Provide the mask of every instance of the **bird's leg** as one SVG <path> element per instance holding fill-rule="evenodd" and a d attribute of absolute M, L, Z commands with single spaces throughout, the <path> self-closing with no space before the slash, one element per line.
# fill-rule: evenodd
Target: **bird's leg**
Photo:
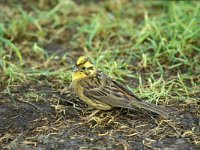
<path fill-rule="evenodd" d="M 96 111 L 92 112 L 93 113 L 86 117 L 81 117 L 81 120 L 89 121 L 90 120 L 94 117 L 94 115 L 98 113 L 100 110 L 94 110 Z"/>

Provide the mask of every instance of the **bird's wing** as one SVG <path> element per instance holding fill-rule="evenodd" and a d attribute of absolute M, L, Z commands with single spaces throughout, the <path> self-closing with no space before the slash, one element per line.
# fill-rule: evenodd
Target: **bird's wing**
<path fill-rule="evenodd" d="M 114 83 L 115 87 L 125 92 L 127 96 L 128 95 L 132 97 L 132 99 L 139 101 L 143 101 L 142 100 L 138 98 L 138 97 L 134 95 L 132 91 L 131 91 L 127 88 L 125 87 L 121 84 L 120 84 L 113 80 L 109 77 L 102 73 L 100 75 L 108 80 L 110 80 L 112 83 L 113 85 Z"/>
<path fill-rule="evenodd" d="M 130 109 L 134 109 L 132 105 L 130 105 L 130 101 L 129 100 L 128 95 L 125 90 L 125 88 L 120 87 L 120 86 L 111 80 L 111 79 L 101 75 L 99 75 L 95 77 L 91 77 L 82 81 L 81 84 L 81 85 L 83 88 L 83 93 L 84 95 L 92 100 L 101 102 L 114 107 L 122 107 Z M 127 88 L 126 90 L 128 90 Z"/>

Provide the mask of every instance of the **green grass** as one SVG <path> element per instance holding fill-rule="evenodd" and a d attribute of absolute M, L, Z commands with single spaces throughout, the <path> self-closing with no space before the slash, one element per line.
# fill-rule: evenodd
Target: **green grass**
<path fill-rule="evenodd" d="M 0 82 L 3 88 L 3 92 L 11 92 L 14 85 L 20 86 L 31 81 L 37 81 L 38 77 L 44 76 L 49 80 L 54 80 L 63 86 L 58 86 L 51 82 L 52 86 L 59 90 L 70 83 L 71 79 L 70 72 L 70 68 L 78 56 L 83 55 L 89 56 L 101 70 L 113 78 L 128 85 L 139 97 L 155 102 L 169 103 L 175 101 L 196 102 L 200 94 L 200 30 L 199 26 L 200 22 L 200 3 L 193 1 L 178 2 L 154 1 L 135 1 L 131 2 L 123 1 L 105 1 L 98 3 L 86 2 L 80 5 L 72 1 L 61 0 L 57 0 L 49 2 L 41 0 L 37 3 L 31 0 L 30 4 L 14 2 L 5 4 L 0 4 L 0 68 L 1 78 Z M 53 45 L 59 46 L 62 54 L 58 54 L 59 48 L 54 48 L 53 52 L 48 49 Z M 38 97 L 34 93 L 31 97 Z M 43 82 L 47 84 L 45 80 Z"/>

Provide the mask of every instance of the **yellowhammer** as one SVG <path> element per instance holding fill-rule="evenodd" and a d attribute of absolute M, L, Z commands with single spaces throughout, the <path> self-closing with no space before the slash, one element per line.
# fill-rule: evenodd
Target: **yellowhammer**
<path fill-rule="evenodd" d="M 120 107 L 134 110 L 136 106 L 137 107 L 142 108 L 156 113 L 161 115 L 164 117 L 168 118 L 169 116 L 169 112 L 163 108 L 160 107 L 154 104 L 148 103 L 144 101 L 142 101 L 137 97 L 129 90 L 123 86 L 101 72 L 100 72 L 86 56 L 82 56 L 80 57 L 79 57 L 75 65 L 72 75 L 72 87 L 79 98 L 89 105 L 99 110 L 109 110 L 115 107 Z"/>

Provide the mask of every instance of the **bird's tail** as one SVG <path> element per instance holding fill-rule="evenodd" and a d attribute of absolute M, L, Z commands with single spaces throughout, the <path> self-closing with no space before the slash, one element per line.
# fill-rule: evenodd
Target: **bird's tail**
<path fill-rule="evenodd" d="M 169 114 L 170 112 L 166 110 L 166 109 L 161 107 L 154 104 L 149 103 L 142 101 L 138 101 L 134 100 L 133 102 L 132 100 L 132 105 L 137 106 L 135 107 L 143 108 L 143 109 L 151 111 L 160 115 L 166 118 L 169 118 Z"/>

